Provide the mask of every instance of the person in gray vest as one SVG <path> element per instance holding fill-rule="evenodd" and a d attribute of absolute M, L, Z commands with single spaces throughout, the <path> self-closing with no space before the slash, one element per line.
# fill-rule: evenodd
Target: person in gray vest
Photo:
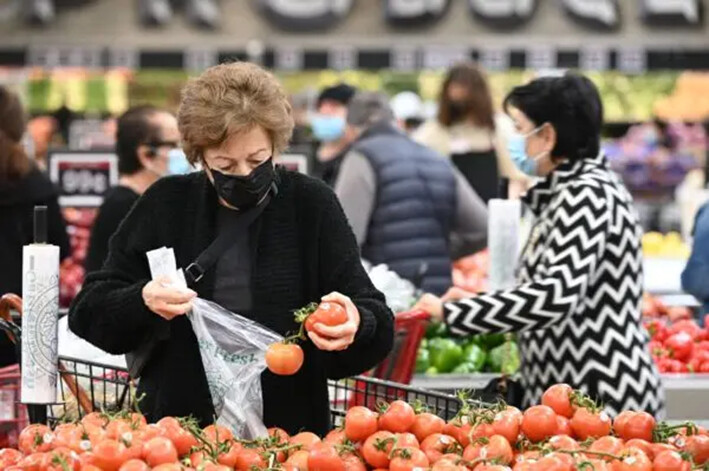
<path fill-rule="evenodd" d="M 384 263 L 401 276 L 417 283 L 423 290 L 443 294 L 452 284 L 452 260 L 482 250 L 487 244 L 487 211 L 485 205 L 463 177 L 449 161 L 411 139 L 394 124 L 394 117 L 386 96 L 380 93 L 359 92 L 348 106 L 347 124 L 358 137 L 345 157 L 335 186 L 335 190 L 357 238 L 364 259 L 374 264 Z"/>

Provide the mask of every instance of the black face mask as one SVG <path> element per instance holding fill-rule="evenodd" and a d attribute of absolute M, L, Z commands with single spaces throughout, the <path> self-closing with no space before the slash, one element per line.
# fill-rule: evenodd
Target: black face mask
<path fill-rule="evenodd" d="M 237 176 L 224 174 L 214 169 L 210 168 L 214 181 L 215 188 L 219 196 L 225 201 L 231 205 L 241 210 L 245 210 L 256 206 L 266 195 L 271 188 L 275 177 L 275 172 L 271 157 L 257 167 L 248 176 Z"/>
<path fill-rule="evenodd" d="M 462 120 L 468 115 L 469 111 L 469 104 L 465 101 L 451 101 L 449 104 L 450 115 L 453 122 L 457 122 Z"/>

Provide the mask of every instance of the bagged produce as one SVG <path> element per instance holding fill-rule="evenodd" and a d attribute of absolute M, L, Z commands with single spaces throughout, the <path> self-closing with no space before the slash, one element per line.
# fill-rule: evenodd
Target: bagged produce
<path fill-rule="evenodd" d="M 228 427 L 235 435 L 250 439 L 269 436 L 262 420 L 263 408 L 260 376 L 266 367 L 265 353 L 270 344 L 284 340 L 280 335 L 251 320 L 231 312 L 215 303 L 196 297 L 192 302 L 193 306 L 188 316 L 198 342 L 201 356 L 218 424 Z M 182 271 L 177 269 L 173 250 L 164 247 L 147 253 L 153 279 L 166 275 L 174 285 L 187 288 Z"/>
<path fill-rule="evenodd" d="M 378 290 L 384 294 L 388 307 L 394 312 L 401 312 L 408 311 L 416 301 L 415 287 L 411 282 L 402 278 L 397 274 L 389 269 L 387 265 L 383 264 L 373 266 L 364 260 L 363 264 L 373 284 Z"/>

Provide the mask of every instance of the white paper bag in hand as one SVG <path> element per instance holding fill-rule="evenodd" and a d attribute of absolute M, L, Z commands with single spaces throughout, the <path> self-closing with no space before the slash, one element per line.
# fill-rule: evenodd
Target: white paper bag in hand
<path fill-rule="evenodd" d="M 263 410 L 260 375 L 266 367 L 265 352 L 269 345 L 282 340 L 281 336 L 250 320 L 233 313 L 214 303 L 198 298 L 193 301 L 193 309 L 188 315 L 197 338 L 208 384 L 218 422 L 230 428 L 236 436 L 249 439 L 267 436 L 267 431 L 262 421 Z"/>
<path fill-rule="evenodd" d="M 247 439 L 251 439 L 268 436 L 267 430 L 263 423 L 263 405 L 260 376 L 266 367 L 265 352 L 270 344 L 284 340 L 281 336 L 253 321 L 231 312 L 215 303 L 195 297 L 192 309 L 188 316 L 197 340 L 218 423 L 231 429 L 235 436 Z M 147 253 L 152 277 L 167 276 L 175 286 L 187 288 L 182 271 L 177 269 L 173 249 L 163 247 Z"/>

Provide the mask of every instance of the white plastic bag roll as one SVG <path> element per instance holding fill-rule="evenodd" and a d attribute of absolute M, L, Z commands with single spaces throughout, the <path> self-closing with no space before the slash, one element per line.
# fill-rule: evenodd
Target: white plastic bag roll
<path fill-rule="evenodd" d="M 518 260 L 521 212 L 521 204 L 519 200 L 491 199 L 489 203 L 488 243 L 489 249 L 489 290 L 494 291 L 512 288 L 516 282 L 515 273 Z"/>
<path fill-rule="evenodd" d="M 57 398 L 58 355 L 58 335 L 59 257 L 60 251 L 58 246 L 46 244 L 34 244 L 23 247 L 23 306 L 21 346 L 22 359 L 21 372 L 21 402 L 32 404 L 48 404 L 55 403 Z"/>

